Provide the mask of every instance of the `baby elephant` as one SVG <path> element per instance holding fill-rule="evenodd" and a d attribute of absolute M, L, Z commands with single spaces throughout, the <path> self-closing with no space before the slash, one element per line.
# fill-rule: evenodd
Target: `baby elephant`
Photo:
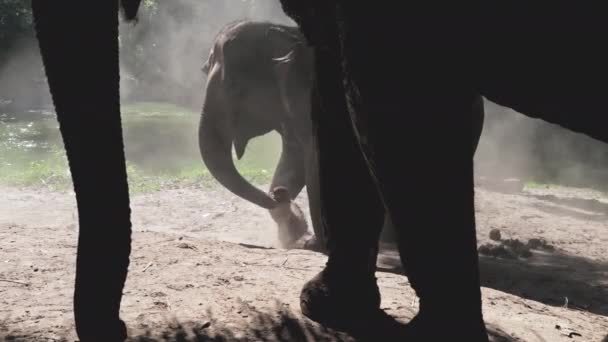
<path fill-rule="evenodd" d="M 270 195 L 278 204 L 273 208 L 269 210 L 271 216 L 277 224 L 278 228 L 278 239 L 282 248 L 289 248 L 293 246 L 295 242 L 305 234 L 308 230 L 308 225 L 304 213 L 296 203 L 292 201 L 290 192 L 285 186 L 277 186 L 270 191 Z"/>

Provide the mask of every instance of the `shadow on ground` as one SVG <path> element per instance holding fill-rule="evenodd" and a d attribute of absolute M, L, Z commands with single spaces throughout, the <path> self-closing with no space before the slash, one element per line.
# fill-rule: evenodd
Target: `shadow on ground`
<path fill-rule="evenodd" d="M 608 316 L 608 262 L 598 261 L 557 251 L 552 252 L 534 251 L 532 258 L 512 260 L 490 257 L 480 255 L 481 285 L 553 306 L 561 306 L 588 311 L 597 314 Z M 551 214 L 571 217 L 587 220 L 608 220 L 608 204 L 594 199 L 567 198 L 550 195 L 538 195 L 527 194 L 525 195 L 548 203 L 537 203 L 535 207 Z M 388 244 L 382 245 L 378 266 L 378 271 L 404 274 L 398 254 L 394 246 Z"/>
<path fill-rule="evenodd" d="M 491 288 L 536 301 L 552 306 L 566 306 L 572 309 L 579 309 L 602 315 L 608 316 L 608 263 L 593 260 L 560 252 L 549 252 L 533 251 L 532 258 L 512 260 L 490 257 L 480 255 L 481 286 Z M 386 249 L 381 252 L 378 271 L 404 274 L 397 252 L 390 249 Z"/>
<path fill-rule="evenodd" d="M 208 342 L 223 342 L 268 341 L 279 342 L 318 341 L 322 342 L 355 341 L 404 341 L 404 324 L 387 315 L 357 334 L 351 334 L 325 328 L 282 308 L 277 303 L 277 309 L 272 313 L 253 311 L 250 320 L 241 322 L 223 323 L 216 319 L 208 311 L 206 319 L 199 322 L 161 322 L 148 325 L 142 324 L 137 327 L 130 327 L 128 342 Z M 19 331 L 8 333 L 9 329 L 0 323 L 0 338 L 4 341 L 50 341 L 46 337 Z M 522 340 L 510 336 L 496 327 L 489 326 L 489 334 L 492 342 L 513 342 Z M 64 338 L 51 340 L 61 342 L 67 342 L 71 339 Z"/>
<path fill-rule="evenodd" d="M 493 288 L 525 298 L 535 300 L 551 306 L 562 306 L 591 312 L 597 314 L 608 316 L 608 263 L 561 253 L 543 253 L 537 252 L 533 257 L 526 260 L 507 260 L 480 256 L 480 265 L 482 286 Z"/>
<path fill-rule="evenodd" d="M 541 203 L 535 203 L 533 206 L 539 210 L 552 215 L 570 217 L 581 220 L 594 221 L 608 221 L 608 204 L 594 199 L 568 198 L 563 198 L 552 195 L 531 195 L 529 194 L 525 196 L 550 203 L 549 204 Z"/>
<path fill-rule="evenodd" d="M 599 214 L 608 215 L 608 204 L 595 199 L 589 199 L 570 197 L 560 197 L 553 195 L 535 195 L 527 194 L 527 196 L 540 200 L 551 202 L 551 203 L 592 212 Z M 604 219 L 608 219 L 608 217 L 604 217 Z"/>

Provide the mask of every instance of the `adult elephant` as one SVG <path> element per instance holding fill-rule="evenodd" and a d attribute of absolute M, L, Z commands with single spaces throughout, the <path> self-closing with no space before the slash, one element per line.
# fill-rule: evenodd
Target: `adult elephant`
<path fill-rule="evenodd" d="M 306 315 L 327 322 L 333 317 L 352 322 L 379 308 L 379 296 L 370 261 L 386 206 L 398 232 L 401 251 L 411 283 L 420 298 L 420 312 L 409 327 L 425 340 L 434 340 L 441 332 L 470 341 L 487 341 L 482 317 L 474 225 L 471 135 L 473 123 L 468 118 L 476 93 L 523 113 L 608 141 L 605 118 L 605 92 L 601 85 L 608 75 L 604 45 L 608 38 L 604 8 L 592 1 L 579 1 L 574 4 L 551 3 L 551 7 L 523 1 L 441 3 L 442 7 L 424 8 L 425 4 L 407 4 L 405 11 L 391 3 L 340 2 L 283 0 L 286 10 L 296 18 L 315 47 L 315 75 L 313 105 L 335 115 L 314 115 L 321 111 L 312 110 L 313 138 L 320 168 L 322 229 L 328 233 L 329 262 L 323 272 L 304 287 L 302 302 Z M 119 316 L 120 300 L 127 271 L 130 248 L 130 210 L 120 123 L 118 55 L 118 4 L 114 1 L 89 2 L 85 8 L 74 2 L 32 0 L 37 35 L 72 174 L 80 222 L 75 299 L 76 328 L 81 341 L 123 341 L 126 332 Z M 129 18 L 134 16 L 138 0 L 122 0 Z M 408 46 L 407 54 L 392 48 L 397 41 Z M 438 193 L 444 206 L 437 210 Z M 439 240 L 435 229 L 444 229 Z"/>
<path fill-rule="evenodd" d="M 469 138 L 474 125 L 470 117 L 471 105 L 480 94 L 499 104 L 607 142 L 605 102 L 608 98 L 605 91 L 598 88 L 608 76 L 606 43 L 608 34 L 605 10 L 590 1 L 575 4 L 543 4 L 520 1 L 462 2 L 451 4 L 370 4 L 365 2 L 281 0 L 286 13 L 296 21 L 316 51 L 317 83 L 321 107 L 335 115 L 313 115 L 315 138 L 318 145 L 323 222 L 328 238 L 329 258 L 325 269 L 305 285 L 301 295 L 301 306 L 304 314 L 319 322 L 356 327 L 364 326 L 379 309 L 380 297 L 374 274 L 376 245 L 385 207 L 395 225 L 401 257 L 411 285 L 420 299 L 420 310 L 407 329 L 414 341 L 450 340 L 488 341 L 482 314 L 473 201 L 473 161 Z"/>
<path fill-rule="evenodd" d="M 314 70 L 313 51 L 297 27 L 269 23 L 241 20 L 225 25 L 217 35 L 203 68 L 208 78 L 199 132 L 200 151 L 204 161 L 211 173 L 222 185 L 235 194 L 263 208 L 272 209 L 275 203 L 269 195 L 251 184 L 238 173 L 232 158 L 232 146 L 238 159 L 242 158 L 249 140 L 273 131 L 279 133 L 282 139 L 282 152 L 270 185 L 270 191 L 280 185 L 286 187 L 294 199 L 306 185 L 315 238 L 307 242 L 307 247 L 324 251 L 324 234 L 319 220 L 320 206 L 318 178 L 317 157 L 313 142 L 310 100 Z M 472 113 L 475 126 L 473 133 L 473 151 L 477 148 L 483 125 L 484 115 L 483 100 L 480 95 L 473 105 Z M 383 232 L 384 241 L 394 241 L 394 233 L 390 218 L 386 215 Z M 318 115 L 332 115 L 331 112 Z"/>

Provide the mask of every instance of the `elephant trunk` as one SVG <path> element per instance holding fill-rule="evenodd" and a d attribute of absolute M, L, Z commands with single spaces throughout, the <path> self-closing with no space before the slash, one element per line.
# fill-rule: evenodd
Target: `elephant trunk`
<path fill-rule="evenodd" d="M 271 209 L 275 207 L 276 203 L 270 196 L 253 185 L 243 178 L 236 168 L 232 156 L 232 144 L 233 138 L 231 133 L 231 129 L 217 120 L 220 115 L 209 115 L 209 112 L 204 112 L 201 119 L 199 129 L 199 145 L 200 151 L 203 161 L 213 177 L 221 184 L 230 191 L 240 197 L 257 205 L 267 209 Z"/>

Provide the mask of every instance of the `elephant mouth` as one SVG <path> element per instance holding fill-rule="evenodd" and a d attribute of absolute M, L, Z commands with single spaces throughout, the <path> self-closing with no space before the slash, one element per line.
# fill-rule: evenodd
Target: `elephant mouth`
<path fill-rule="evenodd" d="M 232 155 L 232 148 L 234 147 L 236 153 L 236 157 L 240 160 L 244 155 L 249 139 L 246 137 L 232 137 L 234 130 L 229 128 L 226 123 L 221 123 L 221 119 L 216 119 L 222 115 L 208 115 L 211 113 L 207 112 L 203 114 L 199 128 L 199 148 L 204 163 L 211 174 L 220 184 L 233 193 L 242 198 L 259 206 L 267 209 L 271 209 L 275 207 L 277 203 L 269 195 L 252 184 L 243 177 L 236 168 Z"/>
<path fill-rule="evenodd" d="M 241 160 L 244 155 L 249 139 L 247 138 L 235 138 L 233 142 L 236 155 L 237 159 Z"/>

